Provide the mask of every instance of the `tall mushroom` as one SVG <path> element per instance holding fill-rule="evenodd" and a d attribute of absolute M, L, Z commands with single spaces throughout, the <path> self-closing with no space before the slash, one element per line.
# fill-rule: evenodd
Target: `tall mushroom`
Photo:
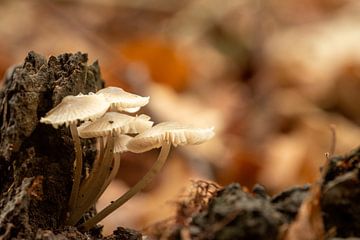
<path fill-rule="evenodd" d="M 104 218 L 110 214 L 122 205 L 133 196 L 140 191 L 151 182 L 151 181 L 161 169 L 166 161 L 169 152 L 172 145 L 176 146 L 190 144 L 201 144 L 214 136 L 213 128 L 199 128 L 175 122 L 165 122 L 159 124 L 148 130 L 138 135 L 129 141 L 127 145 L 128 150 L 132 152 L 139 153 L 151 150 L 152 149 L 161 147 L 161 150 L 157 160 L 153 165 L 150 170 L 146 173 L 142 179 L 124 194 L 108 206 L 93 217 L 80 226 L 87 230 L 88 230 Z"/>
<path fill-rule="evenodd" d="M 80 93 L 79 95 L 75 96 L 68 96 L 64 97 L 60 104 L 59 104 L 47 113 L 46 116 L 41 118 L 40 122 L 47 124 L 51 124 L 54 128 L 58 128 L 59 126 L 64 124 L 70 127 L 70 131 L 74 142 L 75 156 L 75 170 L 74 179 L 70 196 L 69 202 L 69 206 L 70 212 L 76 204 L 78 192 L 81 178 L 82 166 L 82 152 L 81 145 L 76 125 L 79 121 L 92 120 L 97 118 L 101 116 L 108 110 L 110 105 L 103 96 L 94 94 L 84 95 Z"/>
<path fill-rule="evenodd" d="M 142 132 L 152 127 L 153 123 L 148 116 L 142 115 L 134 117 L 116 112 L 106 112 L 104 116 L 92 122 L 86 123 L 78 128 L 80 137 L 85 138 L 90 138 L 99 137 L 108 139 L 107 146 L 104 152 L 99 154 L 100 158 L 96 159 L 93 165 L 93 169 L 90 173 L 88 178 L 84 180 L 80 188 L 77 204 L 71 213 L 68 222 L 69 225 L 73 225 L 77 223 L 83 214 L 85 212 L 95 203 L 109 182 L 109 178 L 112 172 L 117 171 L 120 160 L 119 152 L 113 155 L 114 149 L 114 140 L 119 142 L 119 134 L 136 133 Z M 112 160 L 114 156 L 117 162 L 113 163 Z"/>

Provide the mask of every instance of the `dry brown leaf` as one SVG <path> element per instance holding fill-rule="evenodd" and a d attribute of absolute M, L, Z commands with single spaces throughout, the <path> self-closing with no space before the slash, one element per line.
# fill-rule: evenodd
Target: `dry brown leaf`
<path fill-rule="evenodd" d="M 154 38 L 146 37 L 148 38 L 137 39 L 133 39 L 125 43 L 121 48 L 121 53 L 130 63 L 134 62 L 138 64 L 143 64 L 149 72 L 151 79 L 160 83 L 166 84 L 179 91 L 184 90 L 187 86 L 190 72 L 188 60 L 184 53 L 179 53 L 174 45 L 169 41 L 162 40 L 159 38 Z"/>
<path fill-rule="evenodd" d="M 332 135 L 330 129 L 331 124 L 336 127 L 336 153 L 341 153 L 349 151 L 357 146 L 358 140 L 360 133 L 360 128 L 352 122 L 338 114 L 332 113 L 331 115 L 314 104 L 307 100 L 296 91 L 288 90 L 278 91 L 272 96 L 270 107 L 274 109 L 274 120 L 271 124 L 275 127 L 273 134 L 267 136 L 266 144 L 263 149 L 263 166 L 258 178 L 259 182 L 264 184 L 271 191 L 278 192 L 292 185 L 312 182 L 319 177 L 319 170 L 325 153 L 330 151 L 330 147 L 332 140 Z"/>
<path fill-rule="evenodd" d="M 297 217 L 294 222 L 290 225 L 285 234 L 283 240 L 317 240 L 324 239 L 325 234 L 323 221 L 320 203 L 320 195 L 321 191 L 320 188 L 320 184 L 316 183 L 313 186 L 307 199 L 304 200 L 298 211 Z"/>
<path fill-rule="evenodd" d="M 281 82 L 286 85 L 292 85 L 299 89 L 305 95 L 315 100 L 329 100 L 329 94 L 334 90 L 336 79 L 347 69 L 349 65 L 360 65 L 360 48 L 358 43 L 360 36 L 358 14 L 353 14 L 349 11 L 337 15 L 333 18 L 327 19 L 310 24 L 292 28 L 275 33 L 266 43 L 266 57 L 277 82 Z M 360 6 L 355 6 L 355 12 L 359 10 Z"/>
<path fill-rule="evenodd" d="M 259 173 L 263 166 L 260 159 L 261 157 L 259 153 L 249 147 L 244 146 L 239 144 L 238 149 L 233 150 L 233 154 L 228 161 L 218 166 L 216 173 L 216 178 L 218 183 L 222 185 L 226 185 L 235 182 L 239 182 L 242 186 L 247 187 L 251 189 L 258 181 Z"/>

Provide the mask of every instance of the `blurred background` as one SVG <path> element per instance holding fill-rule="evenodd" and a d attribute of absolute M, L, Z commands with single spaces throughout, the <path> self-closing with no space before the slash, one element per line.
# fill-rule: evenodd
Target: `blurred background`
<path fill-rule="evenodd" d="M 28 51 L 33 50 L 45 56 L 81 51 L 89 54 L 90 62 L 99 60 L 103 78 L 108 86 L 117 86 L 140 95 L 151 96 L 150 103 L 143 111 L 157 122 L 173 120 L 192 123 L 201 126 L 215 126 L 216 135 L 214 139 L 203 145 L 177 148 L 171 154 L 165 169 L 149 187 L 103 221 L 105 233 L 110 233 L 118 226 L 140 229 L 174 215 L 175 202 L 191 184 L 192 179 L 207 179 L 224 185 L 235 181 L 251 189 L 255 183 L 261 183 L 272 195 L 294 185 L 312 182 L 319 176 L 319 169 L 326 160 L 326 153 L 332 153 L 336 131 L 335 154 L 343 154 L 359 145 L 360 127 L 360 3 L 356 0 L 140 0 L 125 1 L 116 0 L 40 1 L 0 0 L 0 74 L 4 75 L 8 67 L 22 62 Z M 144 175 L 156 158 L 158 151 L 153 151 L 145 154 L 124 154 L 118 175 L 98 204 L 99 210 L 119 196 Z"/>

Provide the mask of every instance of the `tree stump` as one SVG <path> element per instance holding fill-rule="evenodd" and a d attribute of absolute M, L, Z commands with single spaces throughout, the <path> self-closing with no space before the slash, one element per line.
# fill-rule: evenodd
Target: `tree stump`
<path fill-rule="evenodd" d="M 98 62 L 88 65 L 88 59 L 87 54 L 80 53 L 70 54 L 66 53 L 56 57 L 51 56 L 48 60 L 34 52 L 30 52 L 25 59 L 23 65 L 14 67 L 5 77 L 0 95 L 0 191 L 0 239 L 89 239 L 89 234 L 85 235 L 77 231 L 76 227 L 67 227 L 63 226 L 67 211 L 73 176 L 74 148 L 69 129 L 65 127 L 55 129 L 49 125 L 42 124 L 38 121 L 43 116 L 66 96 L 95 92 L 103 87 L 104 83 L 101 78 Z M 84 167 L 89 166 L 94 159 L 96 150 L 92 141 L 82 141 L 84 160 Z M 95 234 L 94 238 L 100 238 L 99 233 Z"/>

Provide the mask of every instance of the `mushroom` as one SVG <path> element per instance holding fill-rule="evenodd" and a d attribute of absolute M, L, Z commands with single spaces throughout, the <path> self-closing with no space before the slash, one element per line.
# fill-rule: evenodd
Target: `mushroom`
<path fill-rule="evenodd" d="M 120 134 L 115 137 L 114 150 L 114 154 L 115 156 L 127 151 L 128 151 L 127 145 L 128 143 L 133 137 L 127 135 L 121 134 Z"/>
<path fill-rule="evenodd" d="M 98 91 L 96 94 L 101 95 L 103 95 L 107 101 L 111 104 L 112 109 L 114 109 L 117 111 L 125 111 L 131 113 L 137 112 L 140 108 L 146 105 L 149 101 L 149 97 L 144 97 L 124 91 L 122 88 L 114 87 L 108 87 Z"/>
<path fill-rule="evenodd" d="M 181 145 L 193 145 L 200 144 L 213 137 L 214 133 L 212 128 L 198 128 L 191 125 L 184 124 L 176 122 L 163 122 L 138 135 L 128 143 L 127 148 L 132 152 L 136 153 L 140 153 L 148 151 L 154 148 L 160 148 L 165 143 L 172 143 L 175 147 Z"/>
<path fill-rule="evenodd" d="M 104 218 L 121 206 L 133 196 L 147 186 L 161 169 L 166 161 L 169 152 L 172 145 L 176 146 L 190 144 L 201 144 L 214 136 L 213 128 L 199 128 L 175 122 L 165 122 L 159 124 L 148 130 L 138 135 L 129 141 L 127 145 L 128 150 L 132 152 L 139 153 L 151 150 L 152 149 L 161 147 L 161 150 L 157 160 L 153 165 L 150 170 L 146 173 L 142 179 L 124 194 L 93 217 L 80 226 L 87 230 L 88 230 Z"/>
<path fill-rule="evenodd" d="M 102 194 L 108 186 L 110 183 L 115 177 L 119 169 L 121 160 L 121 153 L 126 152 L 128 151 L 127 146 L 128 143 L 133 137 L 127 135 L 121 134 L 117 134 L 115 137 L 114 145 L 114 149 L 113 154 L 114 152 L 114 158 L 112 167 L 109 176 L 102 187 L 101 191 L 96 199 L 98 199 Z"/>
<path fill-rule="evenodd" d="M 76 126 L 79 121 L 90 120 L 96 119 L 104 114 L 108 110 L 110 105 L 103 96 L 90 93 L 89 95 L 84 95 L 80 93 L 76 96 L 67 96 L 63 98 L 60 104 L 59 104 L 47 113 L 46 116 L 41 118 L 40 122 L 47 124 L 51 124 L 54 128 L 58 128 L 59 126 L 64 124 L 70 127 L 70 131 L 74 142 L 75 156 L 75 170 L 74 179 L 71 192 L 69 202 L 70 212 L 76 204 L 79 187 L 81 178 L 82 166 L 82 152 L 81 145 Z"/>
<path fill-rule="evenodd" d="M 118 145 L 130 139 L 118 135 L 122 134 L 142 132 L 152 127 L 153 123 L 148 116 L 142 115 L 134 117 L 116 112 L 106 112 L 104 116 L 92 122 L 85 123 L 78 128 L 80 137 L 85 138 L 89 138 L 100 137 L 101 139 L 106 137 L 108 140 L 107 146 L 105 150 L 101 146 L 99 157 L 94 162 L 92 171 L 90 173 L 88 178 L 84 180 L 80 188 L 77 204 L 73 212 L 71 212 L 69 219 L 68 224 L 73 225 L 80 219 L 84 212 L 89 209 L 100 196 L 110 182 L 112 175 L 116 173 L 119 167 L 120 161 L 120 152 L 125 148 Z M 116 142 L 116 154 L 114 150 L 114 139 Z M 115 163 L 112 162 L 113 157 L 115 157 Z M 110 139 L 113 144 L 108 144 Z"/>
<path fill-rule="evenodd" d="M 104 116 L 96 121 L 83 125 L 78 128 L 80 137 L 85 138 L 99 137 L 106 136 L 106 134 L 114 131 L 122 133 L 140 133 L 152 127 L 153 123 L 150 119 L 150 117 L 144 114 L 139 115 L 135 117 L 120 113 L 116 112 L 106 112 Z"/>

